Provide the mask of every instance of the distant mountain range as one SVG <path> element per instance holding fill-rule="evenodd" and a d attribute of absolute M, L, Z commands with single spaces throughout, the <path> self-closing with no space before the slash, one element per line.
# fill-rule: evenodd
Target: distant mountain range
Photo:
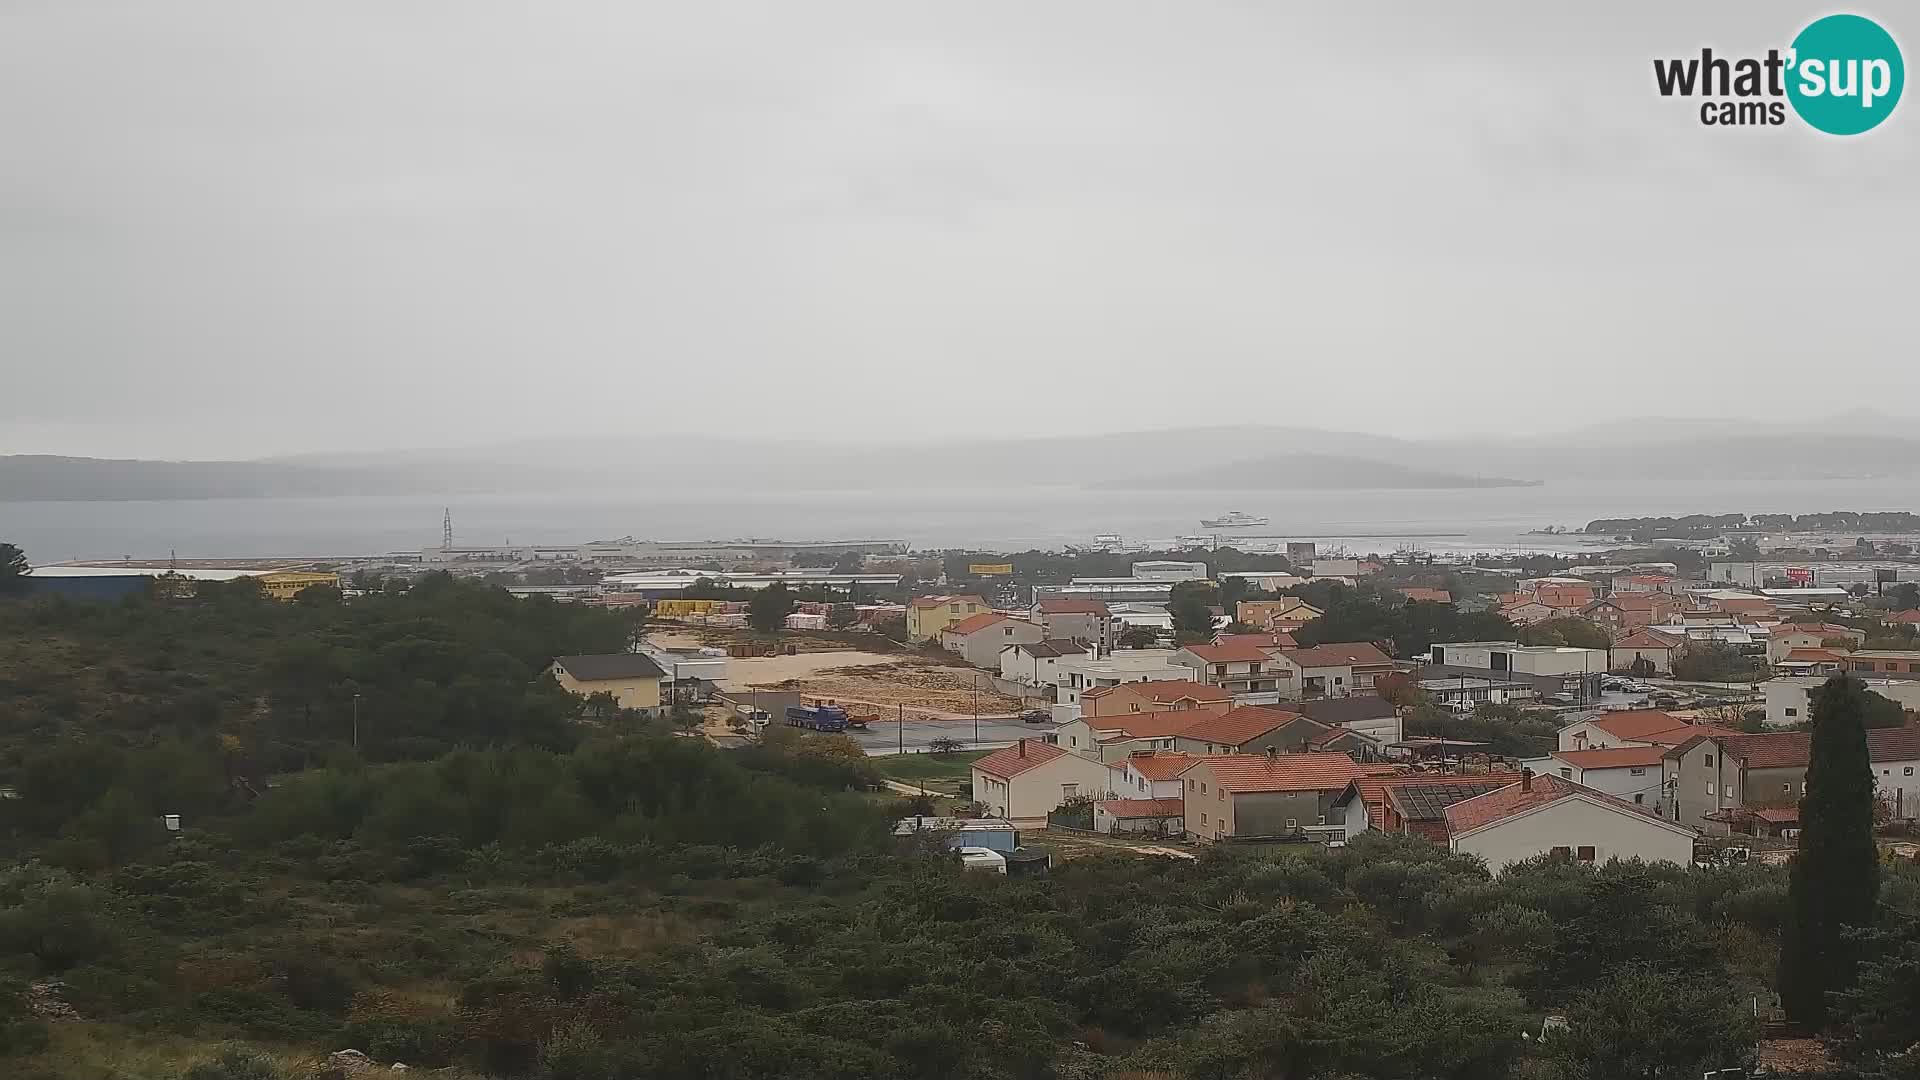
<path fill-rule="evenodd" d="M 955 437 L 871 445 L 763 439 L 736 435 L 605 437 L 526 440 L 466 448 L 309 455 L 251 461 L 147 461 L 25 455 L 0 458 L 0 501 L 178 499 L 597 490 L 616 486 L 661 491 L 955 490 L 1003 487 L 1069 487 L 1108 490 L 1307 490 L 1472 489 L 1536 484 L 1621 490 L 1698 485 L 1704 498 L 1726 484 L 1818 486 L 1822 481 L 1869 480 L 1887 484 L 1887 508 L 1920 502 L 1920 444 L 1909 422 L 1871 413 L 1788 428 L 1741 422 L 1641 419 L 1547 436 L 1417 439 L 1293 427 L 1235 426 L 1096 435 L 999 439 Z"/>

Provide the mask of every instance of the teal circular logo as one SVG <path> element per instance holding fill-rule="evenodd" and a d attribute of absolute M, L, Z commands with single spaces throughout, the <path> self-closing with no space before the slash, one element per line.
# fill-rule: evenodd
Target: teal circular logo
<path fill-rule="evenodd" d="M 1874 21 L 1854 14 L 1837 14 L 1821 18 L 1805 27 L 1793 41 L 1787 95 L 1796 113 L 1811 126 L 1830 135 L 1853 135 L 1868 131 L 1884 121 L 1898 103 L 1904 84 L 1904 67 L 1899 47 L 1890 34 Z"/>

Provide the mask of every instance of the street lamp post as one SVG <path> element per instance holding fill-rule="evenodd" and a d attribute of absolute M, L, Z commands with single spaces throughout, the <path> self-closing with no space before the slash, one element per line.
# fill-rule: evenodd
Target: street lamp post
<path fill-rule="evenodd" d="M 357 750 L 359 743 L 358 735 L 359 731 L 358 717 L 361 694 L 356 691 L 352 696 L 352 715 L 353 719 L 352 736 L 352 745 Z"/>

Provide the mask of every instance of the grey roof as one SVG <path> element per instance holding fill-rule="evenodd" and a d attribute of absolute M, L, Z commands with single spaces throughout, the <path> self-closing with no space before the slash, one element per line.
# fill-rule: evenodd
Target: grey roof
<path fill-rule="evenodd" d="M 1023 644 L 1015 646 L 1037 657 L 1054 657 L 1080 655 L 1087 653 L 1087 645 L 1077 639 L 1048 639 L 1039 642 Z"/>
<path fill-rule="evenodd" d="M 579 681 L 600 681 L 627 678 L 662 678 L 665 674 L 662 668 L 647 656 L 637 653 L 582 655 L 556 657 L 554 662 Z"/>
<path fill-rule="evenodd" d="M 1511 786 L 1514 782 L 1509 776 L 1480 783 L 1416 784 L 1399 784 L 1388 789 L 1387 797 L 1394 802 L 1396 809 L 1410 821 L 1427 821 L 1444 819 L 1445 808 L 1453 803 Z"/>
<path fill-rule="evenodd" d="M 1324 724 L 1339 726 L 1362 720 L 1391 718 L 1395 713 L 1394 706 L 1383 698 L 1372 695 L 1334 697 L 1284 703 L 1280 707 L 1311 718 Z"/>

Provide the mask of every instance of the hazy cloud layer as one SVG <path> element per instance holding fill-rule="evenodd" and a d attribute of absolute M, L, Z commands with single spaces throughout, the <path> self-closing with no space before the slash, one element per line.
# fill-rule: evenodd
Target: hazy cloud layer
<path fill-rule="evenodd" d="M 1821 5 L 1322 5 L 1097 2 L 875 3 L 46 3 L 0 7 L 0 452 L 200 457 L 474 443 L 562 434 L 731 429 L 885 439 L 972 427 L 993 436 L 1262 421 L 1414 434 L 1557 430 L 1619 413 L 1793 417 L 1815 400 L 1899 409 L 1920 391 L 1912 341 L 1920 100 L 1868 137 L 1832 140 L 1799 127 L 1716 130 L 1652 91 L 1652 57 L 1784 46 Z M 1917 58 L 1920 18 L 1897 6 L 1876 13 Z"/>

